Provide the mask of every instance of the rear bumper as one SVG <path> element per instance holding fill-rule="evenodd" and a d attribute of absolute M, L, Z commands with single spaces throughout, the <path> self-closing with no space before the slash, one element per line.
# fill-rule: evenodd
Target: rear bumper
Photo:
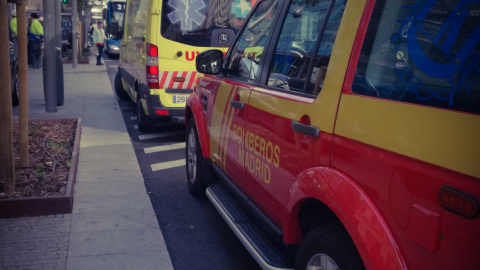
<path fill-rule="evenodd" d="M 185 109 L 184 107 L 178 108 L 171 108 L 163 106 L 160 101 L 159 96 L 155 95 L 147 95 L 147 105 L 149 112 L 149 116 L 152 118 L 160 118 L 179 117 L 184 117 L 185 113 L 184 114 Z M 156 112 L 158 111 L 162 111 L 162 113 L 160 114 Z"/>

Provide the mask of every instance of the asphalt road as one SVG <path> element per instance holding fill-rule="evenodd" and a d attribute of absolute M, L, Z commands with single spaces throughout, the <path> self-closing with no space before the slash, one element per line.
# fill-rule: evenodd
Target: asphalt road
<path fill-rule="evenodd" d="M 130 136 L 144 179 L 146 186 L 169 252 L 175 270 L 208 269 L 251 270 L 260 269 L 258 265 L 235 236 L 207 198 L 196 198 L 190 195 L 187 188 L 185 165 L 185 144 L 186 132 L 183 124 L 158 123 L 155 133 L 143 133 L 137 130 L 136 107 L 132 101 L 119 101 L 120 108 Z M 118 65 L 118 60 L 105 57 L 105 61 L 113 92 L 113 83 Z"/>

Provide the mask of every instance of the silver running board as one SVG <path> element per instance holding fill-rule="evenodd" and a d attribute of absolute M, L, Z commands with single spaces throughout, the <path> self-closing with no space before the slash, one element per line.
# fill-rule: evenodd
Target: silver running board
<path fill-rule="evenodd" d="M 237 224 L 233 219 L 232 215 L 228 213 L 224 206 L 223 206 L 221 201 L 217 197 L 214 193 L 212 186 L 206 189 L 206 194 L 209 199 L 220 214 L 237 237 L 260 266 L 262 269 L 269 270 L 293 270 L 293 268 L 288 268 L 276 267 L 268 264 L 265 260 L 256 249 L 254 243 L 250 242 L 248 237 L 244 234 Z"/>

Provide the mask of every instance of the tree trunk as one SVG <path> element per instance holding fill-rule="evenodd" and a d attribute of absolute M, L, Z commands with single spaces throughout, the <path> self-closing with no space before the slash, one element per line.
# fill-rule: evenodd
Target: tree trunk
<path fill-rule="evenodd" d="M 19 106 L 19 148 L 20 166 L 25 167 L 30 165 L 29 153 L 28 122 L 28 101 L 27 72 L 28 74 L 27 38 L 25 34 L 18 34 L 18 77 L 19 97 L 20 101 Z M 26 6 L 24 2 L 17 2 L 17 33 L 27 33 L 26 24 L 27 26 L 26 17 Z"/>
<path fill-rule="evenodd" d="M 0 1 L 0 81 L 3 85 L 0 89 L 0 178 L 4 180 L 4 191 L 8 194 L 14 192 L 15 188 L 13 149 L 12 111 L 11 83 L 9 51 L 8 30 L 8 10 L 6 1 Z"/>

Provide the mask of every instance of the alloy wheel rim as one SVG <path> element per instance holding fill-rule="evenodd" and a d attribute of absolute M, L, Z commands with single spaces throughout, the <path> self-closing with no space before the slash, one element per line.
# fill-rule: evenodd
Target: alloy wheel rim
<path fill-rule="evenodd" d="M 187 149 L 188 157 L 187 155 L 188 161 L 189 180 L 192 184 L 195 182 L 196 176 L 196 143 L 194 131 L 193 129 L 190 129 L 188 140 L 188 144 Z"/>
<path fill-rule="evenodd" d="M 310 259 L 306 267 L 306 270 L 338 270 L 340 269 L 333 259 L 329 256 L 325 254 L 321 253 L 320 253 L 313 255 Z"/>

